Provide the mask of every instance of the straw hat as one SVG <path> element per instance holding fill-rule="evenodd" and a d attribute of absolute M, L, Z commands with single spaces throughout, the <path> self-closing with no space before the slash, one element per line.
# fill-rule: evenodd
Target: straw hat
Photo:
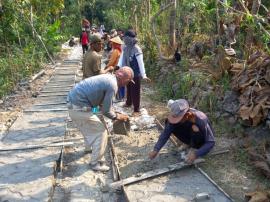
<path fill-rule="evenodd" d="M 117 36 L 109 40 L 112 42 L 117 43 L 115 44 L 120 44 L 120 45 L 124 44 L 122 40 L 121 40 L 119 36 Z"/>

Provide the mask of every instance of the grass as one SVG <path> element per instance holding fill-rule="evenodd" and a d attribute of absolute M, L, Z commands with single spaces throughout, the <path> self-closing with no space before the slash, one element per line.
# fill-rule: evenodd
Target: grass
<path fill-rule="evenodd" d="M 40 69 L 40 62 L 41 64 L 44 58 L 44 57 L 43 53 L 38 53 L 32 54 L 20 52 L 15 50 L 13 53 L 10 53 L 1 57 L 0 60 L 0 98 L 1 98 L 11 92 L 11 91 L 14 87 L 19 81 L 28 77 Z"/>
<path fill-rule="evenodd" d="M 218 80 L 212 80 L 211 83 L 212 81 L 211 85 L 216 86 L 217 86 L 217 85 L 222 87 L 223 93 L 227 91 L 231 90 L 231 76 L 227 73 L 229 72 L 225 72 L 223 76 Z"/>

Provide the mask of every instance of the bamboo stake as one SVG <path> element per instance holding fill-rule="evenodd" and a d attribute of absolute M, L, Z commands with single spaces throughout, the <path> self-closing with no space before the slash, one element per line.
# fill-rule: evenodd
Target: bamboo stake
<path fill-rule="evenodd" d="M 234 202 L 234 201 L 229 194 L 226 193 L 213 179 L 204 171 L 197 165 L 195 165 L 195 168 L 210 181 L 216 188 L 224 194 L 227 198 L 233 202 Z"/>

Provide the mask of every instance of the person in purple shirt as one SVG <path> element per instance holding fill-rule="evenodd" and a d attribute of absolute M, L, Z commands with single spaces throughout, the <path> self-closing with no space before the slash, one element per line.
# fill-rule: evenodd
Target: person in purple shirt
<path fill-rule="evenodd" d="M 174 101 L 168 105 L 170 109 L 170 113 L 166 122 L 164 130 L 161 134 L 157 142 L 154 147 L 153 151 L 149 153 L 149 158 L 154 159 L 165 144 L 169 138 L 172 133 L 182 142 L 192 148 L 189 151 L 186 159 L 187 163 L 192 163 L 197 158 L 205 155 L 215 146 L 214 133 L 212 127 L 206 115 L 202 112 L 198 110 L 189 107 L 188 101 L 184 99 L 181 99 Z"/>

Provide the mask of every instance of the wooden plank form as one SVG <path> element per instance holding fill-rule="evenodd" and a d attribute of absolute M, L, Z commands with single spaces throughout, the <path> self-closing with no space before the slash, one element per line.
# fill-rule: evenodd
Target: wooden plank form
<path fill-rule="evenodd" d="M 72 146 L 76 144 L 76 145 L 80 143 L 68 142 L 61 142 L 59 143 L 46 144 L 36 145 L 29 145 L 24 147 L 10 148 L 11 147 L 5 148 L 1 148 L 0 151 L 1 152 L 15 151 L 22 150 L 39 149 L 43 148 L 54 147 L 68 146 Z"/>
<path fill-rule="evenodd" d="M 59 108 L 57 109 L 34 109 L 30 110 L 32 109 L 28 110 L 25 110 L 22 112 L 27 113 L 42 112 L 57 112 L 61 111 L 59 112 L 63 111 L 67 111 L 67 108 L 61 108 L 63 109 Z"/>
<path fill-rule="evenodd" d="M 44 94 L 41 94 L 37 97 L 47 97 L 58 96 L 56 97 L 60 96 L 64 96 L 62 97 L 67 96 L 67 92 L 66 94 L 52 94 L 54 95 L 50 94 L 49 95 L 47 94 L 48 95 Z"/>
<path fill-rule="evenodd" d="M 189 167 L 196 164 L 201 163 L 205 161 L 204 159 L 196 159 L 193 164 L 188 164 L 184 162 L 177 163 L 172 165 L 170 165 L 164 168 L 152 170 L 153 171 L 146 172 L 139 176 L 134 176 L 115 182 L 112 183 L 108 186 L 112 189 L 117 189 L 121 186 L 127 185 L 141 181 L 147 179 L 155 177 L 172 172 L 178 170 Z"/>
<path fill-rule="evenodd" d="M 49 86 L 54 86 L 52 85 L 56 86 L 60 86 L 65 84 L 65 86 L 75 85 L 74 84 L 74 83 L 69 80 L 67 81 L 61 80 L 59 81 L 51 81 L 48 83 L 47 83 L 46 87 Z"/>
<path fill-rule="evenodd" d="M 42 90 L 41 93 L 54 93 L 63 92 L 67 93 L 71 90 L 58 90 L 54 91 Z"/>
<path fill-rule="evenodd" d="M 61 102 L 49 103 L 37 104 L 32 105 L 34 106 L 43 106 L 56 105 L 64 105 L 68 102 L 64 101 L 66 102 Z"/>
<path fill-rule="evenodd" d="M 53 88 L 57 89 L 60 88 L 64 88 L 62 86 L 58 85 L 46 85 L 45 88 Z M 75 85 L 65 85 L 65 87 L 72 87 Z"/>

